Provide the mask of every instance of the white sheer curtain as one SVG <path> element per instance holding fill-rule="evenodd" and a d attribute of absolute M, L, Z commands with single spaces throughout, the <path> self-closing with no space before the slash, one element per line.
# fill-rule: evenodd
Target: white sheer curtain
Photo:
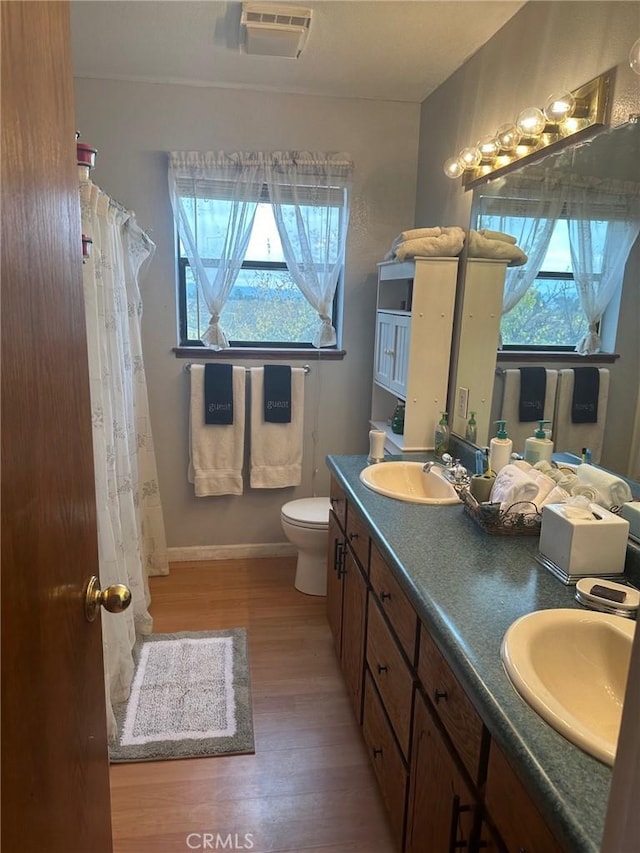
<path fill-rule="evenodd" d="M 615 292 L 622 284 L 627 259 L 640 231 L 640 196 L 637 185 L 610 181 L 595 181 L 586 186 L 572 188 L 567 210 L 570 247 L 574 277 L 580 300 L 581 307 L 588 323 L 588 333 L 577 343 L 576 351 L 585 355 L 600 352 L 601 342 L 598 327 L 606 308 Z"/>
<path fill-rule="evenodd" d="M 147 574 L 166 574 L 168 570 L 166 544 L 151 432 L 140 338 L 141 303 L 137 275 L 143 262 L 154 253 L 155 246 L 138 226 L 133 218 L 89 180 L 81 180 L 80 190 L 83 233 L 93 240 L 91 255 L 83 265 L 83 273 L 93 431 L 94 466 L 95 470 L 100 579 L 102 587 L 115 583 L 125 583 L 132 591 L 132 603 L 126 612 L 115 615 L 103 611 L 103 638 L 109 736 L 114 737 L 116 730 L 112 706 L 128 698 L 133 669 L 132 649 L 137 636 L 152 632 L 152 620 L 148 610 L 150 601 Z"/>
<path fill-rule="evenodd" d="M 172 207 L 179 234 L 200 293 L 211 315 L 209 325 L 201 339 L 204 344 L 214 349 L 228 348 L 229 344 L 227 337 L 219 322 L 220 315 L 240 271 L 250 238 L 256 211 L 264 183 L 265 169 L 262 155 L 242 152 L 171 152 L 169 156 L 169 189 Z"/>
<path fill-rule="evenodd" d="M 318 348 L 336 345 L 336 331 L 331 322 L 332 304 L 345 256 L 346 237 L 349 215 L 349 194 L 353 164 L 345 154 L 328 155 L 310 152 L 278 152 L 267 158 L 266 182 L 287 266 L 294 281 L 307 300 L 319 315 L 320 325 L 311 343 Z"/>
<path fill-rule="evenodd" d="M 524 251 L 528 259 L 525 265 L 507 269 L 504 289 L 502 315 L 507 314 L 520 302 L 539 274 L 557 221 L 563 209 L 565 194 L 564 189 L 560 183 L 536 180 L 520 183 L 512 180 L 508 185 L 508 191 L 511 197 L 482 196 L 478 204 L 477 229 L 484 228 L 507 233 L 514 237 L 518 246 Z M 496 186 L 493 190 L 498 193 L 505 190 Z"/>

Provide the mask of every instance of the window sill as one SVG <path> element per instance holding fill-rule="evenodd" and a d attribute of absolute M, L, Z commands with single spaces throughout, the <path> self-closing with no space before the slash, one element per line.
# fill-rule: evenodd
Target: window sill
<path fill-rule="evenodd" d="M 189 346 L 181 346 L 172 348 L 175 358 L 186 358 L 204 360 L 232 360 L 236 361 L 247 360 L 281 360 L 312 361 L 342 360 L 346 356 L 346 351 L 341 349 L 290 348 L 270 348 L 232 347 L 221 350 L 214 350 L 207 347 Z"/>
<path fill-rule="evenodd" d="M 497 353 L 497 360 L 498 364 L 504 363 L 523 362 L 564 362 L 585 364 L 604 363 L 614 363 L 620 356 L 616 353 L 598 353 L 586 356 L 575 352 L 567 351 L 546 351 L 514 350 L 504 351 L 500 349 Z"/>

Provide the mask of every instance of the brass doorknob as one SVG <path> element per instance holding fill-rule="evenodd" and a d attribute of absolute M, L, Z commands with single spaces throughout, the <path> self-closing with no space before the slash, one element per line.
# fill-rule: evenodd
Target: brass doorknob
<path fill-rule="evenodd" d="M 126 585 L 120 584 L 110 585 L 101 591 L 99 578 L 93 575 L 88 581 L 85 593 L 85 618 L 90 622 L 95 620 L 101 606 L 111 613 L 119 613 L 127 609 L 131 602 L 132 595 L 130 590 Z"/>

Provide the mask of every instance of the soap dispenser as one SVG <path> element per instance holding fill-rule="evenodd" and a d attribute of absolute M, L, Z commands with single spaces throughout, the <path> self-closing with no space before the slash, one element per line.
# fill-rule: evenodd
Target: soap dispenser
<path fill-rule="evenodd" d="M 470 442 L 475 444 L 477 439 L 477 424 L 475 418 L 475 411 L 470 411 L 470 417 L 467 423 L 465 433 L 465 439 Z"/>
<path fill-rule="evenodd" d="M 449 444 L 450 432 L 447 419 L 447 412 L 441 412 L 441 418 L 435 429 L 434 442 L 434 452 L 436 456 L 441 458 L 444 453 L 448 452 Z"/>
<path fill-rule="evenodd" d="M 398 398 L 396 406 L 392 416 L 391 425 L 392 433 L 400 435 L 404 434 L 405 411 L 405 402 Z"/>
<path fill-rule="evenodd" d="M 524 457 L 525 461 L 533 465 L 541 461 L 546 461 L 551 464 L 553 449 L 553 443 L 548 437 L 543 425 L 550 423 L 551 421 L 539 420 L 539 428 L 533 433 L 535 434 L 525 440 L 524 453 Z"/>
<path fill-rule="evenodd" d="M 506 430 L 506 420 L 500 420 L 495 422 L 498 427 L 496 434 L 490 441 L 489 457 L 489 467 L 491 472 L 495 475 L 504 467 L 509 464 L 512 451 L 512 441 L 508 437 Z"/>

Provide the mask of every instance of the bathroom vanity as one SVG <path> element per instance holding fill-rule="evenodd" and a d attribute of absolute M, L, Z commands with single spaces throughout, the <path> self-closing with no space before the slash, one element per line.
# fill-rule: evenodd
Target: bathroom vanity
<path fill-rule="evenodd" d="M 553 607 L 576 607 L 573 588 L 564 586 L 535 561 L 538 536 L 488 536 L 457 506 L 420 506 L 377 495 L 361 483 L 358 476 L 367 463 L 364 456 L 327 457 L 332 476 L 327 603 L 329 620 L 348 690 L 390 818 L 399 851 L 418 853 L 479 849 L 520 853 L 598 853 L 603 832 L 612 770 L 567 741 L 543 721 L 514 690 L 500 662 L 500 644 L 507 629 L 520 615 Z"/>

